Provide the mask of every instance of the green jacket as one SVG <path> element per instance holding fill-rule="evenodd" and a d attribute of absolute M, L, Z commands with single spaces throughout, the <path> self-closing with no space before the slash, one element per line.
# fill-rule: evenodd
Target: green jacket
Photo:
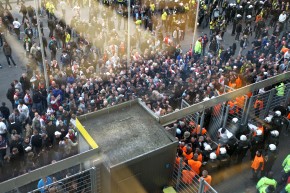
<path fill-rule="evenodd" d="M 287 184 L 285 188 L 286 192 L 289 193 L 290 193 L 290 184 Z"/>
<path fill-rule="evenodd" d="M 195 44 L 194 52 L 197 54 L 201 54 L 202 50 L 202 46 L 201 42 L 197 40 Z"/>
<path fill-rule="evenodd" d="M 277 96 L 284 96 L 285 87 L 284 83 L 279 84 L 281 85 L 275 87 L 277 92 L 277 94 L 276 92 Z"/>
<path fill-rule="evenodd" d="M 283 170 L 284 168 L 285 173 L 288 173 L 290 170 L 290 153 L 284 160 L 282 164 Z"/>
<path fill-rule="evenodd" d="M 265 177 L 262 177 L 258 182 L 256 186 L 257 190 L 260 192 L 258 193 L 266 193 L 266 190 L 269 185 L 273 185 L 276 188 L 277 183 L 276 180 Z"/>

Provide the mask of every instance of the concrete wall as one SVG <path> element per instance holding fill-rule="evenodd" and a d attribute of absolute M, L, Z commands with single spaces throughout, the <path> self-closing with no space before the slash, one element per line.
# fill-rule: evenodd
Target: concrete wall
<path fill-rule="evenodd" d="M 124 163 L 114 166 L 110 168 L 111 180 L 111 191 L 109 192 L 107 188 L 103 190 L 108 191 L 105 193 L 148 193 L 160 193 L 164 186 L 168 185 L 172 175 L 173 171 L 173 166 L 175 159 L 177 145 L 177 141 L 170 144 L 155 151 L 148 153 Z M 103 184 L 104 186 L 110 184 Z"/>

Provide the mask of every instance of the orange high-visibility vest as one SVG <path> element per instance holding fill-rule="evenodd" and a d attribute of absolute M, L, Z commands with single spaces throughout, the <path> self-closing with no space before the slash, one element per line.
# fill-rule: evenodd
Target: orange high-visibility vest
<path fill-rule="evenodd" d="M 196 171 L 196 174 L 199 174 L 200 173 L 200 169 L 202 164 L 201 161 L 189 160 L 188 159 L 188 164 L 195 173 Z"/>
<path fill-rule="evenodd" d="M 193 133 L 199 135 L 199 134 L 203 135 L 207 133 L 207 130 L 204 128 L 201 129 L 199 124 L 193 131 Z"/>
<path fill-rule="evenodd" d="M 230 101 L 228 102 L 229 108 L 229 112 L 230 114 L 234 114 L 235 113 L 234 109 L 236 104 L 235 103 L 234 101 Z"/>
<path fill-rule="evenodd" d="M 220 114 L 220 112 L 222 104 L 221 103 L 216 105 L 215 105 L 213 109 L 213 115 L 215 116 L 219 116 Z"/>
<path fill-rule="evenodd" d="M 217 157 L 220 153 L 220 145 L 218 145 L 218 146 L 215 153 L 216 153 Z"/>
<path fill-rule="evenodd" d="M 242 109 L 244 106 L 245 101 L 245 97 L 243 96 L 239 96 L 241 97 L 236 97 L 236 103 L 238 107 Z"/>
<path fill-rule="evenodd" d="M 261 172 L 264 168 L 264 159 L 262 155 L 259 157 L 256 155 L 252 163 L 251 168 L 255 170 L 258 170 L 260 165 L 262 164 L 262 167 L 260 168 Z"/>
<path fill-rule="evenodd" d="M 189 154 L 188 154 L 184 152 L 183 151 L 183 155 L 186 160 L 189 160 L 193 158 L 193 152 L 192 152 Z"/>
<path fill-rule="evenodd" d="M 204 180 L 210 185 L 211 185 L 212 177 L 209 175 L 205 176 L 207 177 L 203 177 Z M 209 190 L 209 186 L 207 185 L 205 185 L 204 190 L 204 192 L 207 192 Z M 200 179 L 199 180 L 200 182 Z"/>
<path fill-rule="evenodd" d="M 195 176 L 195 172 L 193 171 L 187 170 L 183 170 L 182 173 L 182 181 L 186 184 L 191 184 L 193 180 L 193 179 Z"/>
<path fill-rule="evenodd" d="M 235 82 L 236 82 L 236 88 L 241 88 L 242 86 L 242 79 L 241 81 L 240 77 L 238 77 Z"/>
<path fill-rule="evenodd" d="M 198 161 L 202 162 L 203 161 L 203 157 L 201 153 L 199 154 L 198 155 Z"/>

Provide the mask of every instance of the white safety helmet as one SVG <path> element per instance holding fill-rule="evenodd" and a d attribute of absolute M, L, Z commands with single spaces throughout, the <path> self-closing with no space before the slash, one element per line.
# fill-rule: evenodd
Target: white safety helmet
<path fill-rule="evenodd" d="M 211 153 L 210 154 L 210 159 L 216 159 L 217 157 L 215 153 L 213 152 Z"/>
<path fill-rule="evenodd" d="M 275 115 L 277 116 L 281 116 L 281 111 L 277 111 L 279 110 L 275 111 Z"/>
<path fill-rule="evenodd" d="M 276 145 L 272 144 L 271 145 L 270 143 L 269 148 L 271 151 L 275 151 L 276 149 Z"/>
<path fill-rule="evenodd" d="M 251 19 L 253 17 L 250 15 L 245 16 L 249 19 Z"/>
<path fill-rule="evenodd" d="M 239 14 L 238 13 L 236 17 L 238 18 L 240 18 L 243 17 Z"/>
<path fill-rule="evenodd" d="M 226 152 L 226 148 L 222 147 L 221 149 L 220 147 L 220 154 L 226 154 L 227 150 Z"/>
<path fill-rule="evenodd" d="M 279 131 L 275 130 L 273 130 L 272 132 L 271 130 L 271 135 L 272 135 L 276 137 L 280 136 L 279 135 Z"/>
<path fill-rule="evenodd" d="M 253 9 L 253 5 L 249 5 L 250 10 L 252 7 Z"/>
<path fill-rule="evenodd" d="M 176 134 L 181 134 L 181 131 L 178 127 L 176 130 Z"/>
<path fill-rule="evenodd" d="M 248 138 L 244 135 L 241 135 L 240 137 L 240 141 L 246 141 L 247 139 Z"/>
<path fill-rule="evenodd" d="M 269 123 L 271 122 L 271 117 L 266 117 L 265 120 L 268 124 Z"/>
<path fill-rule="evenodd" d="M 236 118 L 233 118 L 232 121 L 233 123 L 237 123 L 238 122 L 238 118 L 234 117 Z"/>
<path fill-rule="evenodd" d="M 212 149 L 210 145 L 206 145 L 205 148 L 206 151 L 211 151 Z"/>
<path fill-rule="evenodd" d="M 262 131 L 261 130 L 257 130 L 256 133 L 257 137 L 258 136 L 262 135 Z"/>

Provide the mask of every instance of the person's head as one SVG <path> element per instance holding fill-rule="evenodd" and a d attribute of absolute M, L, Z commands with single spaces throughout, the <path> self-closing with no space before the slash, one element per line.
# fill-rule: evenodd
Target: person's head
<path fill-rule="evenodd" d="M 262 154 L 260 150 L 257 150 L 256 152 L 256 156 L 260 157 Z"/>
<path fill-rule="evenodd" d="M 2 102 L 2 106 L 6 106 L 6 103 L 4 102 Z"/>
<path fill-rule="evenodd" d="M 202 173 L 202 177 L 205 177 L 203 178 L 207 177 L 208 173 L 208 171 L 207 170 L 203 170 Z"/>

